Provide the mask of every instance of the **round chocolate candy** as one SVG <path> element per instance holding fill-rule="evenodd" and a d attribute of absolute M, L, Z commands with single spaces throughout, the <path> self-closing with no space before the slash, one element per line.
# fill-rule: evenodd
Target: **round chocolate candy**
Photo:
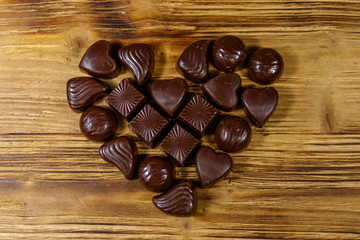
<path fill-rule="evenodd" d="M 236 37 L 231 35 L 227 35 L 220 38 L 215 41 L 212 50 L 212 60 L 214 65 L 218 70 L 230 73 L 230 72 L 234 72 L 237 68 L 241 68 L 246 60 L 246 48 L 244 43 L 240 39 Z"/>
<path fill-rule="evenodd" d="M 248 63 L 247 67 L 247 71 L 250 78 L 255 82 L 259 84 L 265 85 L 270 84 L 277 80 L 281 77 L 283 71 L 284 65 L 283 58 L 276 50 L 268 48 L 263 48 L 255 51 L 251 56 Z"/>
<path fill-rule="evenodd" d="M 80 122 L 80 128 L 82 133 L 89 139 L 95 141 L 103 141 L 111 137 L 116 133 L 117 127 L 117 121 L 115 116 L 112 111 L 101 107 L 90 107 L 81 115 Z"/>
<path fill-rule="evenodd" d="M 162 192 L 166 190 L 172 183 L 174 179 L 175 174 L 173 164 L 165 157 L 157 156 L 152 157 L 148 157 L 139 165 L 138 173 L 139 179 L 143 186 L 152 191 L 157 192 Z"/>
<path fill-rule="evenodd" d="M 220 149 L 227 152 L 237 152 L 246 148 L 250 142 L 252 134 L 251 128 L 247 122 L 247 121 L 241 118 L 233 116 L 228 116 L 221 120 L 217 126 L 214 133 L 215 142 Z"/>

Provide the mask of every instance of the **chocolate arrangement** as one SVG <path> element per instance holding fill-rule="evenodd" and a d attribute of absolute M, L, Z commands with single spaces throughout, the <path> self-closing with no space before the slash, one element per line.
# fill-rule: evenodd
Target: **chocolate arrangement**
<path fill-rule="evenodd" d="M 67 97 L 70 108 L 77 112 L 84 111 L 80 118 L 80 130 L 87 138 L 94 141 L 106 141 L 99 149 L 100 157 L 117 167 L 127 179 L 131 180 L 136 177 L 147 190 L 162 193 L 152 198 L 154 205 L 163 212 L 174 215 L 187 216 L 196 213 L 197 204 L 197 187 L 204 188 L 211 186 L 228 175 L 233 165 L 233 159 L 229 153 L 244 151 L 251 142 L 252 130 L 247 120 L 234 115 L 223 115 L 221 111 L 230 112 L 241 107 L 254 127 L 263 127 L 275 109 L 278 101 L 278 93 L 274 87 L 256 88 L 242 88 L 240 76 L 233 72 L 244 67 L 248 54 L 244 42 L 235 36 L 227 35 L 214 41 L 204 40 L 197 41 L 186 48 L 178 59 L 176 68 L 185 79 L 179 78 L 151 81 L 155 65 L 155 56 L 151 46 L 141 43 L 122 47 L 114 53 L 112 44 L 104 40 L 100 40 L 89 47 L 79 65 L 80 69 L 93 77 L 80 77 L 70 79 L 67 84 Z M 260 48 L 250 55 L 246 68 L 250 79 L 261 85 L 268 85 L 279 79 L 283 71 L 284 64 L 281 56 L 277 51 L 267 48 Z M 164 151 L 164 156 L 148 156 L 142 161 L 138 156 L 138 149 L 133 137 L 127 136 L 116 137 L 118 119 L 128 120 L 128 126 L 138 138 L 152 148 L 157 147 Z M 177 179 L 174 166 L 189 166 L 191 162 L 195 164 L 198 180 L 183 179 Z M 134 79 L 124 79 L 110 92 L 110 87 L 97 77 L 106 81 L 119 75 L 121 66 L 132 72 Z M 212 132 L 219 151 L 201 144 L 203 136 Z M 201 92 L 190 92 L 186 79 L 201 84 Z M 97 99 L 106 95 L 107 108 L 94 106 Z M 211 62 L 215 68 L 224 73 L 215 75 L 211 74 L 209 69 Z"/>

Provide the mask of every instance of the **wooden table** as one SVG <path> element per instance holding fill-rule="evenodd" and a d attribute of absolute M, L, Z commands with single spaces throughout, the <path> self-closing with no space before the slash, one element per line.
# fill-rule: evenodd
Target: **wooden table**
<path fill-rule="evenodd" d="M 0 6 L 0 239 L 231 239 L 360 239 L 360 1 L 232 1 L 142 0 L 119 1 L 1 0 Z M 101 144 L 88 141 L 81 134 L 78 125 L 80 115 L 71 111 L 67 103 L 65 88 L 68 78 L 85 75 L 79 71 L 78 64 L 85 50 L 96 40 L 105 39 L 124 45 L 141 42 L 152 44 L 156 52 L 156 65 L 154 79 L 165 79 L 179 76 L 174 67 L 178 57 L 186 46 L 199 39 L 214 39 L 226 34 L 232 34 L 241 38 L 248 47 L 269 47 L 277 49 L 283 56 L 286 66 L 282 78 L 273 85 L 279 91 L 280 101 L 274 114 L 263 129 L 253 127 L 253 140 L 246 151 L 232 155 L 235 165 L 228 177 L 211 188 L 198 190 L 199 206 L 196 216 L 184 218 L 165 215 L 153 206 L 151 199 L 154 194 L 144 189 L 137 180 L 127 181 L 117 169 L 100 158 L 97 151 Z M 176 170 L 179 178 L 197 178 L 192 166 Z M 163 154 L 160 150 L 147 148 L 138 140 L 141 154 Z M 113 87 L 124 78 L 131 77 L 130 72 L 124 72 L 110 83 Z M 246 75 L 246 70 L 240 70 L 244 86 L 254 85 Z M 122 121 L 118 135 L 132 134 Z M 205 144 L 216 147 L 211 136 L 205 136 Z M 240 108 L 231 114 L 245 116 Z M 199 91 L 199 86 L 191 85 L 191 92 Z"/>

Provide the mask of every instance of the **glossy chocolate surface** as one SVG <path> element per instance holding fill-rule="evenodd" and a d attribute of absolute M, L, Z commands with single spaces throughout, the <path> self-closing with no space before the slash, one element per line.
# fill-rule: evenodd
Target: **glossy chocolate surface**
<path fill-rule="evenodd" d="M 231 35 L 227 35 L 220 38 L 215 41 L 212 50 L 212 60 L 214 65 L 218 70 L 226 72 L 234 72 L 238 68 L 242 67 L 246 59 L 246 48 L 244 43 L 240 39 L 236 37 Z"/>
<path fill-rule="evenodd" d="M 267 48 L 263 48 L 255 51 L 251 56 L 248 63 L 247 67 L 247 71 L 250 79 L 259 84 L 265 85 L 270 84 L 279 79 L 283 72 L 284 64 L 282 56 L 274 49 Z"/>
<path fill-rule="evenodd" d="M 217 126 L 214 133 L 214 139 L 218 147 L 222 150 L 228 152 L 237 152 L 245 149 L 249 144 L 251 139 L 252 133 L 251 128 L 247 122 L 247 121 L 239 117 L 233 116 L 228 116 L 221 120 Z"/>
<path fill-rule="evenodd" d="M 112 111 L 105 108 L 99 107 L 91 107 L 86 110 L 82 113 L 80 120 L 80 128 L 82 133 L 89 139 L 95 141 L 103 141 L 111 137 L 116 133 L 117 127 L 117 121 L 115 116 Z"/>
<path fill-rule="evenodd" d="M 129 180 L 133 179 L 134 171 L 136 163 L 138 156 L 138 150 L 136 145 L 134 141 L 131 137 L 122 136 L 117 138 L 116 138 L 106 142 L 100 147 L 99 152 L 100 156 L 105 160 L 110 163 L 116 166 L 124 175 Z"/>
<path fill-rule="evenodd" d="M 209 74 L 208 66 L 209 62 L 209 49 L 211 41 L 205 40 L 201 40 L 192 44 L 184 50 L 179 59 L 177 63 L 177 70 L 182 73 L 185 78 L 190 80 L 196 83 L 200 83 L 204 81 L 208 78 Z"/>
<path fill-rule="evenodd" d="M 227 74 L 223 74 L 213 78 L 207 81 L 206 83 L 202 84 L 201 88 L 205 95 L 215 103 L 219 107 L 226 111 L 230 111 L 235 109 L 238 105 L 239 101 L 238 96 L 238 92 L 241 86 L 241 80 L 240 76 L 234 73 L 229 73 Z"/>
<path fill-rule="evenodd" d="M 159 156 L 147 157 L 139 166 L 138 173 L 139 179 L 143 186 L 147 188 L 148 190 L 156 192 L 162 192 L 168 189 L 172 183 L 175 177 L 175 171 L 172 162 L 168 158 Z"/>
<path fill-rule="evenodd" d="M 100 96 L 105 95 L 108 91 L 108 87 L 100 81 L 96 79 L 87 77 L 79 77 L 68 80 L 67 85 L 67 98 L 69 106 L 75 111 L 82 111 L 93 104 Z"/>
<path fill-rule="evenodd" d="M 155 62 L 154 54 L 152 48 L 146 44 L 140 43 L 138 44 L 134 44 L 120 48 L 118 52 L 118 57 L 121 63 L 129 70 L 133 73 L 136 81 L 139 86 L 143 86 L 152 76 L 154 70 Z"/>
<path fill-rule="evenodd" d="M 147 97 L 145 96 L 141 93 L 130 83 L 126 80 L 124 78 L 119 84 L 109 95 L 106 99 L 108 103 L 120 113 L 120 115 L 126 118 L 129 118 L 141 105 L 147 101 Z"/>
<path fill-rule="evenodd" d="M 176 123 L 175 125 L 167 135 L 162 141 L 159 146 L 165 152 L 180 165 L 184 166 L 194 150 L 200 145 L 200 141 L 198 140 L 187 131 L 181 127 Z"/>
<path fill-rule="evenodd" d="M 198 173 L 200 183 L 202 187 L 206 187 L 211 185 L 228 174 L 232 167 L 232 158 L 228 154 L 224 153 L 216 153 L 212 148 L 208 147 L 201 147 L 197 152 L 195 160 L 197 175 Z"/>
<path fill-rule="evenodd" d="M 134 118 L 129 124 L 131 128 L 145 143 L 153 147 L 156 140 L 165 129 L 169 123 L 167 119 L 162 116 L 152 107 L 147 103 L 143 108 Z"/>
<path fill-rule="evenodd" d="M 220 113 L 217 109 L 201 96 L 196 94 L 191 99 L 177 117 L 181 121 L 187 125 L 191 128 L 197 133 L 202 136 L 205 134 L 210 125 L 216 118 Z"/>
<path fill-rule="evenodd" d="M 116 77 L 120 73 L 120 68 L 115 60 L 112 56 L 112 47 L 110 43 L 104 40 L 101 40 L 96 42 L 88 48 L 83 57 L 78 67 L 83 71 L 94 77 L 108 79 Z"/>
<path fill-rule="evenodd" d="M 152 200 L 155 206 L 162 211 L 169 214 L 183 216 L 193 215 L 196 211 L 198 201 L 196 188 L 192 181 L 188 180 L 183 180 L 166 192 L 156 196 L 154 196 Z"/>
<path fill-rule="evenodd" d="M 188 86 L 185 80 L 178 78 L 168 80 L 158 80 L 151 83 L 150 92 L 154 101 L 165 113 L 171 117 L 173 117 L 175 113 L 179 108 L 183 102 L 187 94 L 188 90 Z"/>
<path fill-rule="evenodd" d="M 278 94 L 275 88 L 269 87 L 261 89 L 248 88 L 243 91 L 241 95 L 241 99 L 243 108 L 246 114 L 251 121 L 258 127 L 262 127 L 267 120 L 271 115 L 275 109 L 278 101 Z"/>

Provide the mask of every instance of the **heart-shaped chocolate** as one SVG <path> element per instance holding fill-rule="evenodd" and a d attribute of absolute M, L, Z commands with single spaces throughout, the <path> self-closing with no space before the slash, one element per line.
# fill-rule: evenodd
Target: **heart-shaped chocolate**
<path fill-rule="evenodd" d="M 166 192 L 156 196 L 154 196 L 152 200 L 155 206 L 160 209 L 160 210 L 169 214 L 185 216 L 190 215 L 195 213 L 197 206 L 197 192 L 195 186 L 192 181 L 188 180 L 183 180 Z"/>
<path fill-rule="evenodd" d="M 242 92 L 241 97 L 242 105 L 246 114 L 251 121 L 258 127 L 262 127 L 267 120 L 275 109 L 278 101 L 278 93 L 275 88 L 271 87 L 259 89 L 251 88 L 247 88 Z"/>
<path fill-rule="evenodd" d="M 238 92 L 241 86 L 241 80 L 240 76 L 234 73 L 229 73 L 227 74 L 223 74 L 213 78 L 208 81 L 201 86 L 202 91 L 218 106 L 222 108 L 223 110 L 228 111 L 234 110 L 237 106 L 239 101 L 238 96 Z"/>
<path fill-rule="evenodd" d="M 99 152 L 100 156 L 105 160 L 110 163 L 116 166 L 124 175 L 129 180 L 133 179 L 134 171 L 138 155 L 138 150 L 136 145 L 132 138 L 126 136 L 122 136 L 111 140 L 105 143 L 100 147 Z"/>
<path fill-rule="evenodd" d="M 155 63 L 153 50 L 150 46 L 146 44 L 141 43 L 139 44 L 133 44 L 119 49 L 118 53 L 118 57 L 121 63 L 129 70 L 133 72 L 136 81 L 139 86 L 143 86 L 152 76 L 154 69 L 154 65 Z"/>
<path fill-rule="evenodd" d="M 88 48 L 83 57 L 78 67 L 83 71 L 94 77 L 108 79 L 116 77 L 120 73 L 120 69 L 116 61 L 112 57 L 112 47 L 110 43 L 104 40 L 101 40 L 96 42 Z"/>
<path fill-rule="evenodd" d="M 188 91 L 188 86 L 185 80 L 180 78 L 176 78 L 171 80 L 159 80 L 155 81 L 151 84 L 150 91 L 154 101 L 163 111 L 171 117 L 173 117 L 175 113 L 179 108 L 183 102 L 185 98 Z"/>
<path fill-rule="evenodd" d="M 94 103 L 99 96 L 104 95 L 108 92 L 108 88 L 105 84 L 98 80 L 93 78 L 87 77 L 79 77 L 68 80 L 67 85 L 67 97 L 69 106 L 75 111 L 82 111 Z"/>
<path fill-rule="evenodd" d="M 214 183 L 218 180 L 224 177 L 228 174 L 232 167 L 232 158 L 228 154 L 224 153 L 216 153 L 212 148 L 208 147 L 201 147 L 197 152 L 195 160 L 196 168 L 197 173 L 199 177 L 200 184 L 203 188 L 208 186 Z"/>
<path fill-rule="evenodd" d="M 181 55 L 177 63 L 177 70 L 182 73 L 185 78 L 190 80 L 196 83 L 200 83 L 204 81 L 208 78 L 209 74 L 208 66 L 209 58 L 209 49 L 211 41 L 205 40 L 201 40 L 194 43 L 185 49 Z"/>

